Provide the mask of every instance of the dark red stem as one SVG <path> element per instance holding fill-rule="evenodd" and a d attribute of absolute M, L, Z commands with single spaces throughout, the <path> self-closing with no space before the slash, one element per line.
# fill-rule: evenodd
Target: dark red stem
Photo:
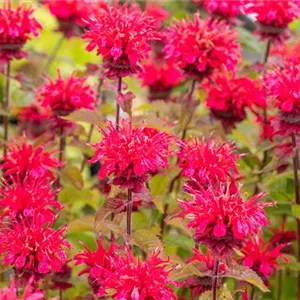
<path fill-rule="evenodd" d="M 117 131 L 119 131 L 120 121 L 120 106 L 117 100 L 116 101 L 116 113 L 115 122 L 116 122 L 115 126 Z M 121 94 L 122 94 L 122 77 L 119 77 L 118 81 L 118 85 L 117 96 Z"/>
<path fill-rule="evenodd" d="M 6 77 L 5 94 L 4 109 L 7 113 L 10 105 L 10 78 L 11 66 L 10 62 L 8 62 L 6 68 Z M 9 116 L 5 116 L 3 117 L 4 129 L 4 139 L 3 152 L 3 156 L 5 157 L 7 153 L 7 145 L 9 137 Z"/>
<path fill-rule="evenodd" d="M 214 265 L 213 283 L 212 286 L 212 296 L 213 296 L 212 298 L 213 300 L 217 300 L 217 291 L 218 279 L 219 265 L 219 261 L 220 260 L 216 259 Z"/>
<path fill-rule="evenodd" d="M 131 234 L 131 223 L 132 207 L 133 203 L 132 202 L 132 192 L 129 188 L 128 190 L 128 194 L 127 209 L 127 233 L 129 237 Z"/>

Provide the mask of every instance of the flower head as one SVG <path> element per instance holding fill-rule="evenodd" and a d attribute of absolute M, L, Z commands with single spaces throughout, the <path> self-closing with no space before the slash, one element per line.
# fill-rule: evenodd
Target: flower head
<path fill-rule="evenodd" d="M 216 258 L 211 255 L 211 252 L 208 248 L 206 254 L 201 253 L 198 249 L 193 249 L 194 256 L 188 260 L 187 264 L 193 264 L 203 275 L 203 277 L 198 276 L 194 275 L 186 279 L 184 283 L 184 286 L 192 289 L 192 296 L 195 298 L 205 292 L 212 289 L 213 283 L 214 267 Z M 221 276 L 225 274 L 227 270 L 227 266 L 223 263 L 221 261 L 219 265 L 218 274 Z M 221 286 L 221 283 L 219 279 L 218 286 Z"/>
<path fill-rule="evenodd" d="M 280 245 L 273 247 L 271 243 L 266 243 L 264 246 L 262 237 L 258 237 L 253 239 L 249 239 L 244 245 L 244 246 L 241 250 L 242 255 L 243 255 L 240 259 L 246 267 L 248 267 L 252 269 L 256 272 L 267 282 L 269 278 L 278 268 L 279 263 L 278 260 L 280 257 L 287 261 L 281 252 L 281 249 L 287 245 Z"/>
<path fill-rule="evenodd" d="M 22 275 L 31 274 L 37 281 L 48 273 L 60 271 L 67 259 L 66 253 L 64 248 L 70 248 L 69 243 L 62 237 L 66 227 L 55 230 L 51 228 L 51 224 L 44 224 L 43 220 L 37 216 L 33 216 L 30 223 L 25 219 L 13 221 L 10 224 L 0 223 L 0 254 L 5 254 L 3 261 L 4 265 L 10 265 L 14 267 L 17 274 Z"/>
<path fill-rule="evenodd" d="M 13 59 L 18 59 L 22 58 L 27 54 L 21 50 L 25 43 L 29 40 L 31 35 L 38 36 L 38 31 L 43 28 L 34 16 L 33 17 L 34 9 L 26 4 L 18 4 L 17 8 L 12 8 L 10 0 L 8 1 L 4 1 L 3 5 L 0 9 L 0 59 L 7 62 Z"/>
<path fill-rule="evenodd" d="M 213 77 L 213 82 L 207 82 L 203 85 L 207 92 L 207 106 L 211 109 L 212 115 L 221 120 L 226 129 L 231 129 L 238 122 L 243 121 L 246 117 L 246 110 L 247 108 L 254 112 L 256 107 L 256 106 L 263 107 L 265 102 L 265 94 L 260 86 L 254 81 L 245 76 L 241 77 L 237 77 L 233 75 L 229 75 L 227 71 L 226 72 L 218 73 Z"/>
<path fill-rule="evenodd" d="M 198 14 L 194 14 L 194 20 L 188 19 L 177 21 L 168 28 L 165 33 L 165 39 L 166 45 L 164 49 L 167 59 L 172 58 L 179 62 L 179 66 L 186 71 L 188 75 L 200 80 L 205 76 L 210 74 L 214 69 L 220 69 L 224 66 L 230 70 L 234 69 L 240 58 L 240 47 L 237 41 L 237 35 L 236 31 L 232 30 L 223 22 L 210 19 L 205 20 L 201 20 Z"/>
<path fill-rule="evenodd" d="M 40 218 L 44 218 L 45 222 L 53 221 L 55 217 L 55 213 L 54 208 L 58 211 L 62 209 L 62 207 L 59 202 L 55 199 L 56 195 L 56 191 L 52 191 L 47 179 L 45 177 L 37 178 L 28 173 L 23 179 L 22 182 L 18 179 L 12 179 L 11 185 L 4 181 L 4 185 L 0 190 L 1 199 L 0 200 L 0 206 L 2 210 L 1 218 L 2 218 L 8 215 L 19 220 L 21 218 L 30 218 L 38 214 Z"/>
<path fill-rule="evenodd" d="M 188 226 L 196 229 L 194 238 L 197 243 L 206 245 L 217 256 L 222 257 L 226 257 L 232 254 L 234 248 L 240 249 L 247 236 L 255 234 L 259 231 L 261 227 L 268 224 L 268 220 L 264 211 L 265 207 L 275 205 L 272 203 L 257 203 L 260 198 L 264 196 L 264 192 L 259 194 L 246 201 L 240 196 L 240 188 L 235 192 L 230 191 L 229 184 L 225 185 L 220 185 L 217 189 L 212 186 L 206 189 L 195 190 L 187 186 L 187 190 L 194 198 L 190 201 L 180 201 L 180 205 L 182 209 L 182 217 L 188 219 Z"/>
<path fill-rule="evenodd" d="M 3 159 L 2 163 L 0 167 L 4 172 L 4 177 L 6 178 L 13 177 L 17 179 L 23 180 L 27 173 L 31 174 L 33 178 L 39 178 L 44 177 L 54 179 L 54 174 L 52 169 L 56 169 L 62 165 L 62 163 L 53 157 L 51 153 L 44 151 L 44 147 L 40 146 L 36 148 L 32 145 L 27 143 L 25 136 L 23 136 L 20 144 L 17 139 L 11 142 L 7 149 L 7 155 Z"/>
<path fill-rule="evenodd" d="M 169 16 L 169 12 L 166 10 L 164 10 L 159 2 L 147 1 L 146 4 L 145 12 L 156 20 L 155 27 L 160 29 L 162 21 L 166 20 Z"/>
<path fill-rule="evenodd" d="M 275 40 L 281 40 L 287 38 L 287 30 L 289 23 L 296 19 L 300 12 L 300 8 L 299 1 L 295 0 L 275 0 L 277 1 L 269 0 L 247 0 L 247 5 L 245 5 L 245 12 L 251 14 L 256 14 L 256 21 L 260 24 L 260 28 L 258 32 L 262 38 L 271 38 Z"/>
<path fill-rule="evenodd" d="M 279 108 L 279 114 L 274 121 L 277 121 L 275 125 L 275 129 L 278 133 L 283 132 L 284 134 L 292 132 L 300 129 L 300 79 L 299 75 L 300 69 L 300 57 L 293 57 L 284 61 L 283 67 L 277 66 L 266 76 L 265 83 L 266 87 L 268 91 L 268 96 L 275 102 L 275 106 Z"/>
<path fill-rule="evenodd" d="M 143 72 L 139 75 L 143 82 L 143 86 L 149 87 L 150 93 L 149 100 L 167 99 L 171 92 L 173 88 L 177 86 L 183 79 L 183 75 L 181 71 L 175 63 L 171 60 L 164 60 L 166 59 L 158 60 L 153 59 L 146 62 L 143 66 Z"/>
<path fill-rule="evenodd" d="M 124 77 L 141 71 L 140 63 L 142 59 L 147 58 L 151 48 L 149 42 L 159 39 L 159 35 L 155 28 L 156 20 L 147 14 L 142 13 L 140 10 L 125 4 L 119 8 L 115 5 L 104 9 L 103 13 L 100 17 L 92 16 L 87 21 L 88 31 L 83 35 L 83 39 L 88 40 L 89 43 L 86 49 L 90 52 L 97 47 L 97 54 L 103 56 L 104 67 L 106 70 L 106 76 L 111 78 L 116 77 Z"/>
<path fill-rule="evenodd" d="M 100 160 L 101 164 L 101 168 L 98 176 L 103 179 L 109 176 L 113 176 L 112 184 L 121 186 L 123 188 L 127 188 L 137 192 L 142 190 L 144 184 L 148 179 L 151 172 L 155 172 L 160 168 L 169 168 L 168 159 L 172 152 L 170 149 L 171 136 L 162 131 L 147 127 L 143 125 L 137 129 L 133 128 L 131 122 L 124 119 L 121 122 L 119 133 L 111 122 L 108 129 L 102 129 L 103 139 L 92 147 L 96 150 L 94 157 L 89 161 L 93 163 Z"/>
<path fill-rule="evenodd" d="M 65 80 L 62 77 L 60 71 L 58 71 L 58 77 L 56 80 L 48 79 L 48 83 L 41 86 L 37 91 L 38 96 L 38 100 L 42 106 L 46 107 L 50 107 L 55 114 L 65 116 L 76 110 L 84 108 L 89 109 L 94 109 L 96 101 L 96 96 L 95 92 L 90 85 L 86 82 L 87 78 L 83 78 L 75 77 L 73 73 L 70 77 Z"/>
<path fill-rule="evenodd" d="M 194 0 L 194 2 L 199 3 L 199 4 L 204 6 L 209 12 L 209 13 L 220 17 L 225 19 L 229 18 L 233 18 L 237 16 L 237 15 L 241 13 L 241 8 L 244 2 L 244 0 Z"/>
<path fill-rule="evenodd" d="M 104 274 L 106 276 L 97 277 L 98 282 L 101 287 L 97 296 L 101 297 L 105 296 L 105 291 L 108 289 L 114 289 L 115 293 L 112 297 L 117 300 L 126 299 L 132 300 L 137 299 L 141 300 L 152 299 L 171 300 L 176 298 L 175 294 L 168 284 L 175 284 L 169 277 L 169 274 L 172 269 L 166 270 L 169 264 L 169 260 L 164 260 L 159 257 L 160 251 L 153 252 L 144 262 L 135 259 L 130 249 L 126 249 L 126 256 L 118 255 L 118 258 L 110 259 L 115 271 Z"/>
<path fill-rule="evenodd" d="M 92 288 L 94 293 L 97 294 L 99 290 L 100 286 L 98 282 L 99 278 L 105 279 L 106 272 L 114 272 L 113 261 L 117 254 L 116 250 L 120 248 L 112 241 L 107 251 L 104 247 L 103 242 L 102 236 L 97 242 L 97 247 L 96 251 L 92 251 L 86 246 L 84 246 L 84 252 L 76 254 L 74 258 L 76 262 L 75 266 L 83 264 L 86 266 L 79 274 L 80 275 L 87 273 L 89 274 L 89 280 L 88 278 L 89 283 Z"/>
<path fill-rule="evenodd" d="M 222 182 L 224 183 L 228 181 L 236 181 L 239 172 L 236 165 L 237 160 L 242 156 L 235 153 L 235 149 L 233 144 L 226 142 L 221 143 L 219 139 L 215 139 L 209 138 L 206 142 L 204 136 L 200 139 L 194 137 L 184 142 L 177 154 L 179 159 L 178 166 L 183 169 L 181 175 L 190 179 L 190 182 L 193 186 L 192 181 L 204 187 L 217 183 Z"/>

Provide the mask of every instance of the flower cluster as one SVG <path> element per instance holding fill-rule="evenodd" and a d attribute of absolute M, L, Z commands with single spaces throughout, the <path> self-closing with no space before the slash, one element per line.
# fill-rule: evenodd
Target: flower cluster
<path fill-rule="evenodd" d="M 126 299 L 138 299 L 142 300 L 149 299 L 161 299 L 163 300 L 176 299 L 174 292 L 168 285 L 175 283 L 169 279 L 169 274 L 172 269 L 166 270 L 169 264 L 169 260 L 164 260 L 159 257 L 161 253 L 160 251 L 154 251 L 144 262 L 135 259 L 130 249 L 127 247 L 125 255 L 115 252 L 115 245 L 111 244 L 107 252 L 100 241 L 97 252 L 93 252 L 86 248 L 85 252 L 78 254 L 75 258 L 78 264 L 85 263 L 88 267 L 81 272 L 89 272 L 89 282 L 94 288 L 94 292 L 97 297 L 104 297 L 109 290 L 113 290 L 112 298 L 117 300 Z"/>
<path fill-rule="evenodd" d="M 46 107 L 50 107 L 54 113 L 60 116 L 64 116 L 69 114 L 74 111 L 82 108 L 91 109 L 95 109 L 96 96 L 95 92 L 90 85 L 86 83 L 87 78 L 83 78 L 75 77 L 73 73 L 70 77 L 65 80 L 62 77 L 60 71 L 58 71 L 58 78 L 54 81 L 50 77 L 48 83 L 41 86 L 37 91 L 38 96 L 38 100 L 42 106 Z"/>
<path fill-rule="evenodd" d="M 233 18 L 237 16 L 237 15 L 241 13 L 241 9 L 244 3 L 244 0 L 194 0 L 194 2 L 198 3 L 208 10 L 210 14 L 212 14 L 220 17 L 225 19 L 229 18 Z"/>
<path fill-rule="evenodd" d="M 241 77 L 237 77 L 234 75 L 229 75 L 228 72 L 220 72 L 215 75 L 212 82 L 206 82 L 203 86 L 207 92 L 207 105 L 211 110 L 213 116 L 222 121 L 224 128 L 230 130 L 237 123 L 243 121 L 246 117 L 246 110 L 247 108 L 254 112 L 255 112 L 256 107 L 263 107 L 265 102 L 265 94 L 262 88 L 254 81 L 245 76 Z"/>
<path fill-rule="evenodd" d="M 119 132 L 111 122 L 108 129 L 101 129 L 103 136 L 102 140 L 92 146 L 96 151 L 90 162 L 94 163 L 100 160 L 101 166 L 99 177 L 103 179 L 108 176 L 112 176 L 112 184 L 120 186 L 131 190 L 135 192 L 141 191 L 151 172 L 155 172 L 160 168 L 169 168 L 168 160 L 171 153 L 170 144 L 172 139 L 170 135 L 162 131 L 147 127 L 143 125 L 137 129 L 133 128 L 130 121 L 122 119 Z"/>
<path fill-rule="evenodd" d="M 0 8 L 0 60 L 7 62 L 13 59 L 18 59 L 22 58 L 27 55 L 22 49 L 25 43 L 29 40 L 31 35 L 38 36 L 38 32 L 42 27 L 36 18 L 33 16 L 34 10 L 33 8 L 25 4 L 20 4 L 15 8 L 12 7 L 10 1 L 4 1 L 3 7 Z"/>
<path fill-rule="evenodd" d="M 195 228 L 195 233 L 194 238 L 197 243 L 206 245 L 216 255 L 220 257 L 228 257 L 233 253 L 233 249 L 240 249 L 247 236 L 257 234 L 262 226 L 266 226 L 268 221 L 263 208 L 274 205 L 273 203 L 257 203 L 259 199 L 263 197 L 264 193 L 259 194 L 246 201 L 241 196 L 239 187 L 235 192 L 230 191 L 229 184 L 225 185 L 220 185 L 217 189 L 211 186 L 206 189 L 195 190 L 187 186 L 187 190 L 194 198 L 190 201 L 180 201 L 180 205 L 183 211 L 181 216 L 190 219 L 188 223 L 189 227 Z"/>
<path fill-rule="evenodd" d="M 190 76 L 197 79 L 201 79 L 205 76 L 209 75 L 213 70 L 218 69 L 224 66 L 230 70 L 234 69 L 240 58 L 240 47 L 237 41 L 237 33 L 224 23 L 220 21 L 209 19 L 204 20 L 200 19 L 199 14 L 194 14 L 194 20 L 188 19 L 177 21 L 168 28 L 165 33 L 165 39 L 166 45 L 164 49 L 167 59 L 174 59 L 178 61 L 181 68 Z"/>
<path fill-rule="evenodd" d="M 273 71 L 268 74 L 265 79 L 265 84 L 268 91 L 268 95 L 272 101 L 275 101 L 275 105 L 279 110 L 279 114 L 276 118 L 276 124 L 275 129 L 277 133 L 288 134 L 300 128 L 300 91 L 299 87 L 300 83 L 299 73 L 300 69 L 300 57 L 292 57 L 285 60 L 283 67 L 274 67 Z"/>
<path fill-rule="evenodd" d="M 100 17 L 95 16 L 88 18 L 87 23 L 88 30 L 82 37 L 89 42 L 86 50 L 91 51 L 97 48 L 97 54 L 103 56 L 104 67 L 106 70 L 106 76 L 111 78 L 116 77 L 123 77 L 134 73 L 138 73 L 142 70 L 140 64 L 141 60 L 147 57 L 151 48 L 148 42 L 158 40 L 160 36 L 156 30 L 156 20 L 147 14 L 143 14 L 140 10 L 133 7 L 128 7 L 126 4 L 119 8 L 115 6 L 104 9 Z"/>

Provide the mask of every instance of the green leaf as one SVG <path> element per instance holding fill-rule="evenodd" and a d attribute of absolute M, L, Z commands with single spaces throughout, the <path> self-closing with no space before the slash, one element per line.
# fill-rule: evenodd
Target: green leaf
<path fill-rule="evenodd" d="M 240 281 L 244 281 L 249 283 L 260 289 L 263 292 L 269 292 L 269 290 L 265 285 L 260 277 L 251 269 L 244 266 L 239 265 L 235 265 L 232 269 L 229 269 L 226 273 L 225 277 L 228 277 L 233 278 Z"/>
<path fill-rule="evenodd" d="M 234 299 L 230 292 L 226 286 L 223 287 L 217 290 L 217 300 L 232 300 Z M 211 300 L 213 298 L 212 291 L 208 291 L 204 293 L 199 297 L 199 300 Z"/>
<path fill-rule="evenodd" d="M 164 195 L 165 192 L 168 187 L 168 182 L 169 180 L 167 176 L 160 174 L 153 176 L 150 180 L 149 185 L 150 183 L 150 190 L 152 195 L 155 196 L 160 196 Z"/>
<path fill-rule="evenodd" d="M 148 253 L 158 248 L 159 249 L 163 249 L 163 246 L 155 231 L 147 229 L 139 229 L 132 233 L 132 235 L 130 239 L 132 243 Z"/>
<path fill-rule="evenodd" d="M 296 218 L 300 219 L 300 205 L 296 204 L 294 205 L 292 205 L 292 210 L 293 214 Z"/>
<path fill-rule="evenodd" d="M 103 125 L 105 123 L 106 119 L 103 115 L 101 115 L 98 111 L 94 110 L 81 109 L 81 110 L 76 111 L 67 116 L 63 117 L 63 119 L 71 121 L 79 122 L 83 122 L 91 124 L 99 125 Z"/>
<path fill-rule="evenodd" d="M 163 214 L 164 213 L 164 209 L 163 202 L 161 197 L 156 196 L 156 197 L 153 198 L 153 201 L 155 205 L 159 212 Z"/>
<path fill-rule="evenodd" d="M 196 261 L 194 261 L 190 263 L 183 266 L 181 269 L 177 268 L 173 270 L 170 274 L 170 278 L 175 281 L 180 281 L 185 279 L 191 276 L 205 277 L 208 276 L 208 273 L 204 273 L 200 271 L 199 266 L 200 263 Z"/>
<path fill-rule="evenodd" d="M 63 179 L 70 183 L 79 190 L 80 190 L 84 187 L 84 183 L 81 172 L 80 171 L 77 167 L 73 166 L 71 166 L 63 169 L 62 174 Z"/>
<path fill-rule="evenodd" d="M 86 231 L 92 232 L 94 227 L 93 228 L 94 220 L 94 216 L 84 216 L 80 218 L 70 222 L 68 226 L 68 228 L 67 233 L 69 234 L 77 232 L 81 232 Z"/>

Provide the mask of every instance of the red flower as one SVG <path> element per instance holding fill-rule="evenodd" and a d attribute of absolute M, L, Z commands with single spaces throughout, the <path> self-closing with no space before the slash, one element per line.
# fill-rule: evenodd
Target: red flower
<path fill-rule="evenodd" d="M 194 186 L 193 181 L 197 185 L 208 186 L 219 182 L 236 181 L 239 174 L 236 164 L 237 160 L 242 156 L 235 153 L 234 145 L 230 143 L 226 142 L 221 143 L 219 139 L 215 139 L 209 138 L 206 142 L 203 135 L 202 138 L 198 139 L 194 137 L 184 142 L 177 154 L 179 159 L 178 165 L 182 170 L 181 176 L 189 178 L 189 183 Z"/>
<path fill-rule="evenodd" d="M 0 254 L 5 254 L 3 262 L 6 265 L 10 265 L 14 267 L 17 274 L 23 276 L 29 274 L 34 276 L 35 280 L 38 280 L 50 272 L 55 272 L 60 271 L 67 259 L 66 253 L 64 248 L 70 248 L 69 243 L 62 237 L 66 227 L 62 227 L 54 231 L 51 227 L 52 223 L 44 225 L 42 219 L 35 215 L 31 220 L 31 222 L 27 222 L 26 218 L 22 220 L 14 221 L 10 224 L 1 223 L 0 228 Z"/>
<path fill-rule="evenodd" d="M 76 110 L 84 108 L 89 109 L 94 109 L 96 101 L 96 94 L 90 85 L 86 83 L 87 78 L 81 78 L 75 77 L 73 73 L 70 77 L 65 80 L 63 79 L 59 70 L 58 71 L 58 78 L 54 81 L 49 77 L 48 82 L 40 87 L 37 91 L 38 96 L 38 100 L 42 106 L 48 107 L 49 105 L 55 114 L 65 116 Z"/>
<path fill-rule="evenodd" d="M 27 137 L 34 139 L 40 137 L 42 134 L 43 136 L 48 135 L 50 140 L 53 136 L 53 132 L 51 131 L 53 114 L 49 107 L 41 107 L 36 104 L 31 104 L 33 105 L 26 106 L 22 108 L 19 114 L 19 130 L 22 134 L 25 133 Z"/>
<path fill-rule="evenodd" d="M 0 289 L 0 300 L 37 300 L 44 299 L 44 297 L 43 293 L 38 290 L 33 290 L 32 285 L 32 279 L 30 279 L 27 284 L 24 291 L 22 298 L 19 298 L 17 292 L 17 288 L 16 288 L 14 280 L 11 280 L 10 285 L 8 288 L 4 288 Z"/>
<path fill-rule="evenodd" d="M 210 186 L 206 189 L 197 190 L 187 187 L 187 191 L 194 197 L 191 201 L 180 201 L 180 205 L 183 211 L 181 217 L 189 219 L 188 226 L 196 229 L 194 237 L 196 243 L 203 244 L 213 251 L 214 254 L 220 257 L 226 257 L 232 255 L 234 248 L 239 249 L 247 236 L 255 234 L 264 226 L 269 224 L 263 208 L 274 205 L 274 203 L 256 203 L 260 198 L 264 196 L 264 192 L 256 195 L 247 201 L 243 200 L 240 194 L 240 187 L 234 194 L 229 188 L 229 184 L 217 187 Z"/>
<path fill-rule="evenodd" d="M 140 77 L 143 81 L 143 86 L 149 87 L 150 93 L 149 100 L 167 99 L 171 92 L 173 88 L 177 86 L 183 79 L 183 75 L 181 71 L 173 61 L 169 60 L 161 59 L 163 60 L 157 60 L 153 59 L 146 62 L 143 66 L 143 71 L 140 75 Z"/>
<path fill-rule="evenodd" d="M 244 0 L 194 0 L 194 2 L 198 3 L 203 6 L 208 10 L 210 14 L 216 15 L 226 19 L 227 18 L 233 18 L 237 16 L 237 15 L 241 13 L 241 8 L 244 3 Z"/>
<path fill-rule="evenodd" d="M 118 254 L 118 257 L 110 260 L 114 268 L 113 272 L 102 273 L 103 276 L 97 278 L 98 282 L 101 287 L 97 296 L 101 297 L 105 296 L 105 291 L 108 289 L 114 289 L 115 291 L 112 298 L 116 300 L 128 299 L 133 300 L 140 299 L 138 300 L 154 299 L 169 300 L 176 299 L 174 292 L 167 284 L 174 284 L 174 282 L 169 279 L 169 274 L 172 269 L 166 269 L 169 264 L 169 260 L 163 260 L 159 257 L 160 251 L 153 252 L 144 262 L 135 259 L 130 249 L 127 249 L 125 258 Z"/>
<path fill-rule="evenodd" d="M 110 122 L 108 130 L 102 129 L 103 139 L 92 147 L 96 150 L 94 157 L 90 161 L 90 163 L 101 162 L 101 168 L 98 176 L 103 179 L 111 175 L 113 176 L 112 184 L 121 186 L 123 188 L 128 188 L 135 192 L 141 191 L 145 182 L 148 180 L 151 172 L 155 172 L 160 168 L 169 168 L 168 159 L 172 153 L 170 149 L 171 136 L 162 131 L 142 126 L 136 129 L 132 127 L 130 121 L 122 119 L 119 133 Z"/>
<path fill-rule="evenodd" d="M 59 202 L 55 199 L 56 195 L 56 192 L 51 190 L 49 183 L 45 177 L 38 178 L 34 177 L 30 173 L 25 176 L 22 182 L 18 179 L 13 179 L 11 185 L 4 181 L 4 186 L 0 190 L 0 206 L 2 210 L 1 219 L 7 215 L 18 220 L 21 218 L 30 218 L 38 214 L 40 218 L 44 218 L 44 222 L 54 221 L 55 217 L 55 213 L 52 208 L 59 210 L 63 209 Z"/>
<path fill-rule="evenodd" d="M 146 14 L 144 14 L 138 9 L 129 7 L 125 4 L 120 9 L 116 6 L 106 8 L 100 17 L 92 17 L 87 20 L 87 25 L 89 29 L 82 37 L 90 42 L 86 48 L 89 52 L 97 47 L 97 54 L 103 56 L 104 66 L 106 73 L 105 75 L 111 78 L 116 77 L 124 77 L 141 71 L 140 63 L 142 59 L 147 58 L 151 48 L 149 42 L 155 40 L 159 40 L 159 34 L 155 30 L 155 24 L 156 20 Z"/>
<path fill-rule="evenodd" d="M 18 4 L 17 8 L 12 8 L 10 0 L 9 1 L 5 1 L 1 9 L 0 7 L 0 59 L 7 62 L 13 59 L 19 59 L 24 57 L 27 54 L 21 50 L 25 43 L 29 40 L 31 35 L 38 36 L 38 30 L 43 28 L 42 27 L 39 22 L 33 17 L 34 9 L 27 5 L 22 4 Z"/>
<path fill-rule="evenodd" d="M 184 283 L 184 286 L 192 289 L 192 297 L 195 298 L 199 297 L 203 293 L 212 289 L 213 283 L 214 268 L 216 257 L 211 256 L 211 252 L 208 248 L 206 254 L 202 254 L 198 249 L 193 249 L 194 255 L 191 259 L 188 260 L 188 264 L 194 264 L 194 268 L 196 266 L 203 275 L 203 277 L 198 276 L 194 275 L 186 279 Z M 228 269 L 224 263 L 220 262 L 218 271 L 218 275 L 221 276 L 225 274 Z M 218 284 L 220 288 L 221 283 L 219 279 Z"/>
<path fill-rule="evenodd" d="M 247 5 L 245 5 L 245 12 L 249 14 L 255 13 L 257 21 L 261 27 L 258 32 L 262 38 L 271 38 L 277 40 L 282 40 L 288 37 L 287 30 L 289 23 L 296 19 L 300 12 L 300 6 L 298 0 L 275 0 L 277 1 L 269 0 L 247 0 Z"/>
<path fill-rule="evenodd" d="M 40 146 L 35 149 L 33 145 L 27 144 L 25 136 L 21 140 L 21 144 L 19 144 L 17 139 L 11 142 L 7 149 L 7 155 L 3 159 L 0 169 L 4 170 L 4 177 L 8 178 L 13 177 L 21 181 L 23 180 L 27 173 L 30 173 L 33 178 L 39 178 L 44 177 L 52 179 L 56 178 L 55 177 L 53 171 L 50 169 L 56 169 L 62 166 L 62 163 L 53 157 L 51 153 L 44 151 L 44 147 Z"/>
<path fill-rule="evenodd" d="M 254 81 L 245 76 L 241 77 L 237 77 L 234 75 L 229 75 L 227 71 L 222 73 L 218 73 L 214 76 L 213 81 L 206 82 L 203 86 L 205 87 L 208 94 L 207 99 L 207 105 L 211 110 L 212 113 L 216 118 L 221 120 L 225 128 L 230 130 L 237 123 L 243 121 L 246 117 L 246 107 L 255 113 L 255 106 L 264 107 L 265 103 L 265 94 L 262 88 Z"/>
<path fill-rule="evenodd" d="M 166 20 L 169 16 L 169 12 L 166 10 L 164 10 L 159 2 L 156 3 L 151 1 L 147 1 L 146 3 L 146 7 L 145 11 L 147 14 L 148 15 L 152 17 L 156 20 L 155 27 L 160 29 L 162 21 Z"/>
<path fill-rule="evenodd" d="M 274 272 L 278 270 L 278 264 L 279 266 L 278 258 L 282 257 L 287 263 L 287 260 L 280 251 L 287 245 L 280 245 L 273 247 L 271 243 L 266 243 L 268 244 L 263 245 L 263 239 L 260 237 L 258 237 L 254 239 L 249 239 L 244 245 L 244 246 L 241 250 L 242 255 L 243 255 L 240 259 L 246 267 L 252 268 L 255 272 L 257 272 L 267 283 L 269 278 Z"/>
<path fill-rule="evenodd" d="M 271 99 L 275 101 L 275 106 L 279 108 L 279 114 L 276 118 L 275 129 L 278 133 L 288 134 L 296 130 L 300 130 L 300 79 L 299 75 L 300 69 L 300 57 L 294 57 L 286 60 L 283 66 L 274 67 L 274 70 L 266 76 L 265 83 L 268 90 L 268 94 Z"/>
<path fill-rule="evenodd" d="M 72 274 L 72 269 L 66 262 L 62 267 L 60 271 L 52 273 L 48 278 L 50 281 L 51 282 L 50 289 L 54 290 L 58 289 L 59 290 L 64 291 L 68 289 L 73 287 L 73 284 L 69 282 L 71 278 Z"/>
<path fill-rule="evenodd" d="M 114 272 L 113 264 L 112 262 L 118 253 L 115 251 L 121 248 L 113 243 L 112 241 L 107 251 L 104 247 L 103 242 L 102 236 L 97 242 L 97 250 L 93 252 L 86 246 L 84 246 L 84 252 L 76 254 L 74 258 L 76 266 L 83 264 L 87 266 L 78 274 L 81 275 L 87 273 L 89 274 L 89 280 L 88 278 L 89 283 L 93 290 L 94 294 L 98 293 L 100 286 L 98 283 L 99 278 L 105 279 L 106 272 Z"/>
<path fill-rule="evenodd" d="M 167 59 L 171 58 L 179 62 L 180 66 L 191 76 L 198 79 L 210 74 L 213 70 L 218 69 L 225 65 L 230 70 L 234 69 L 240 58 L 240 47 L 237 41 L 237 36 L 236 31 L 232 30 L 223 22 L 210 19 L 205 20 L 201 20 L 198 14 L 194 14 L 194 21 L 188 19 L 177 21 L 166 30 L 165 37 L 166 46 L 164 49 Z"/>

